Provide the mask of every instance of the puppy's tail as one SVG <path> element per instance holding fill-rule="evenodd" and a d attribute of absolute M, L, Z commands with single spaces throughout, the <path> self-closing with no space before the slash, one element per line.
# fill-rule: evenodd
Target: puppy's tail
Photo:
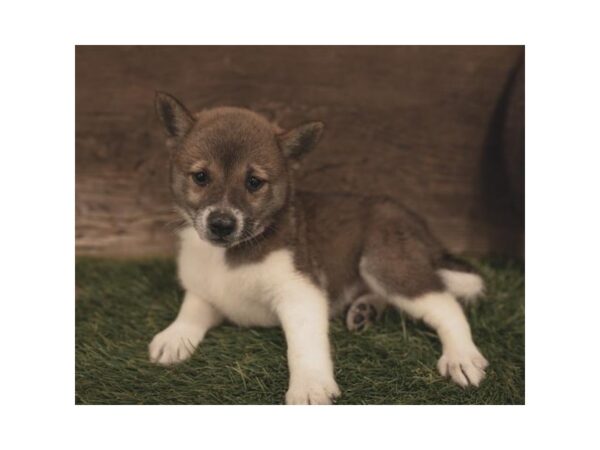
<path fill-rule="evenodd" d="M 436 264 L 437 272 L 448 291 L 454 295 L 465 304 L 469 305 L 474 303 L 482 297 L 485 291 L 485 284 L 482 277 L 472 265 L 465 261 L 455 256 L 445 252 Z"/>

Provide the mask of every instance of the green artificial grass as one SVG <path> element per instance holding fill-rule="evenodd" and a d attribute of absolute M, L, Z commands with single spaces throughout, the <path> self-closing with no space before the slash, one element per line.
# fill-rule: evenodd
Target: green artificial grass
<path fill-rule="evenodd" d="M 141 261 L 116 261 L 81 258 L 76 263 L 77 298 L 76 303 L 76 388 L 75 399 L 77 404 L 282 404 L 287 387 L 286 345 L 281 329 L 244 329 L 227 324 L 210 331 L 190 360 L 178 366 L 168 368 L 151 365 L 147 357 L 147 346 L 153 335 L 168 325 L 176 316 L 182 293 L 176 283 L 174 262 L 163 260 Z M 486 260 L 475 262 L 487 281 L 487 299 L 467 311 L 475 341 L 490 363 L 486 378 L 479 388 L 460 388 L 437 373 L 436 362 L 440 354 L 440 344 L 434 333 L 425 326 L 390 310 L 376 326 L 361 333 L 348 333 L 340 319 L 333 321 L 331 327 L 336 379 L 343 393 L 337 404 L 524 404 L 524 266 L 521 262 Z"/>

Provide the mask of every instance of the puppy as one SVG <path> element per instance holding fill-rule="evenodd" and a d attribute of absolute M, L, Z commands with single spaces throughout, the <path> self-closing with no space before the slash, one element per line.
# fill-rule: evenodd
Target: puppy
<path fill-rule="evenodd" d="M 245 109 L 222 107 L 191 114 L 176 98 L 164 93 L 156 93 L 156 109 L 167 135 L 166 143 L 170 153 L 170 186 L 176 206 L 186 224 L 180 235 L 178 274 L 185 293 L 179 314 L 173 323 L 154 337 L 149 346 L 150 360 L 158 364 L 168 365 L 179 363 L 189 358 L 209 330 L 226 320 L 247 327 L 282 326 L 286 339 L 289 370 L 289 387 L 284 400 L 289 404 L 329 404 L 341 393 L 334 376 L 328 333 L 328 320 L 346 312 L 346 323 L 352 331 L 370 325 L 387 305 L 391 305 L 426 323 L 437 331 L 444 350 L 437 366 L 442 376 L 448 376 L 461 386 L 480 385 L 488 363 L 473 342 L 469 325 L 457 298 L 473 300 L 485 289 L 482 279 L 470 266 L 450 255 L 431 234 L 423 220 L 390 198 L 302 192 L 294 188 L 293 170 L 302 156 L 314 148 L 322 134 L 324 124 L 314 121 L 284 132 L 257 114 Z"/>

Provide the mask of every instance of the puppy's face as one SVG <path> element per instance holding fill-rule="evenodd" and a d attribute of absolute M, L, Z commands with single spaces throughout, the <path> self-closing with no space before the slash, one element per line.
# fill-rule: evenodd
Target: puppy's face
<path fill-rule="evenodd" d="M 171 159 L 171 188 L 178 206 L 186 214 L 201 237 L 217 245 L 230 246 L 253 237 L 264 231 L 275 213 L 283 207 L 287 198 L 289 181 L 286 161 L 276 142 L 274 131 L 269 124 L 250 113 L 242 110 L 212 111 L 210 119 L 200 118 L 180 142 Z"/>
<path fill-rule="evenodd" d="M 196 230 L 201 238 L 219 246 L 230 247 L 258 236 L 270 227 L 276 214 L 287 204 L 290 185 L 290 160 L 295 160 L 315 145 L 319 138 L 323 127 L 320 122 L 310 123 L 285 133 L 280 133 L 278 129 L 260 116 L 250 111 L 237 108 L 221 108 L 205 111 L 195 116 L 191 115 L 184 106 L 171 96 L 159 93 L 156 100 L 157 111 L 168 135 L 167 144 L 171 152 L 171 188 L 177 207 L 184 217 Z"/>

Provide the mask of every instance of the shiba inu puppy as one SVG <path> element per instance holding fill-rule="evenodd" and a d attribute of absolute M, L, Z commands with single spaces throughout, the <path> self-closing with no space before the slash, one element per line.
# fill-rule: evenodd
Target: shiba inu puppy
<path fill-rule="evenodd" d="M 150 360 L 158 364 L 171 365 L 188 359 L 210 329 L 227 320 L 241 326 L 282 327 L 286 338 L 289 370 L 289 388 L 284 399 L 289 404 L 328 404 L 341 394 L 334 377 L 328 332 L 329 319 L 345 313 L 348 329 L 357 330 L 373 323 L 387 305 L 391 305 L 428 324 L 438 333 L 443 350 L 437 366 L 442 376 L 448 376 L 461 386 L 478 385 L 484 377 L 488 363 L 473 342 L 469 325 L 457 299 L 473 300 L 483 292 L 484 285 L 480 276 L 468 265 L 449 254 L 431 234 L 420 218 L 390 198 L 302 192 L 295 187 L 293 173 L 298 161 L 317 144 L 323 130 L 322 122 L 310 122 L 285 132 L 257 114 L 245 109 L 222 107 L 191 114 L 177 99 L 165 93 L 156 93 L 156 109 L 167 135 L 167 146 L 170 152 L 170 183 L 175 203 L 186 224 L 180 235 L 178 276 L 186 292 L 178 315 L 174 322 L 154 337 L 149 346 Z"/>

